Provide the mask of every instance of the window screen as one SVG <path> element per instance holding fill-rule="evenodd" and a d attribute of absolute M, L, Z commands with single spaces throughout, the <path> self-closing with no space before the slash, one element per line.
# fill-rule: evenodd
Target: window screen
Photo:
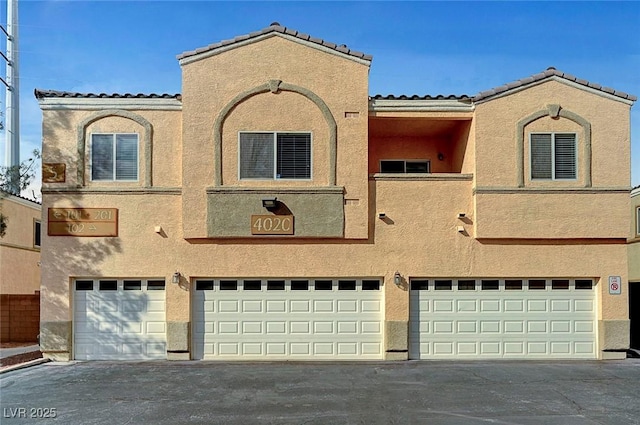
<path fill-rule="evenodd" d="M 263 133 L 240 133 L 239 159 L 241 179 L 311 179 L 311 135 L 307 133 L 279 133 L 265 132 Z"/>
<path fill-rule="evenodd" d="M 91 140 L 91 179 L 95 181 L 108 181 L 121 180 L 130 181 L 138 179 L 138 134 L 93 134 Z"/>
<path fill-rule="evenodd" d="M 530 136 L 531 146 L 531 179 L 538 179 L 563 180 L 577 179 L 577 158 L 576 135 L 572 133 L 535 133 Z"/>
<path fill-rule="evenodd" d="M 268 179 L 273 178 L 274 171 L 274 154 L 273 133 L 240 133 L 240 178 L 249 179 L 257 179 L 261 178 Z"/>

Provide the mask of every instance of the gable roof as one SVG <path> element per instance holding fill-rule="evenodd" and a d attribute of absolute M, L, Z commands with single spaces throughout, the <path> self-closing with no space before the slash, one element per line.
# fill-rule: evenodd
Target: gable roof
<path fill-rule="evenodd" d="M 328 49 L 347 56 L 367 62 L 371 62 L 373 57 L 370 55 L 357 51 L 349 49 L 345 44 L 338 45 L 297 31 L 297 30 L 285 27 L 281 25 L 277 22 L 273 22 L 267 27 L 261 30 L 247 34 L 238 36 L 229 40 L 225 40 L 200 48 L 190 51 L 185 52 L 177 56 L 181 64 L 199 59 L 195 57 L 202 55 L 205 57 L 212 55 L 218 50 L 227 50 L 241 44 L 256 41 L 270 35 L 278 35 L 308 43 L 316 47 Z"/>
<path fill-rule="evenodd" d="M 528 85 L 538 83 L 544 80 L 549 79 L 557 78 L 594 90 L 598 91 L 632 102 L 636 101 L 637 97 L 608 87 L 604 87 L 599 84 L 590 82 L 583 79 L 579 79 L 573 75 L 562 72 L 553 67 L 549 67 L 544 71 L 522 79 L 481 92 L 472 98 L 474 102 L 484 101 L 496 96 L 501 95 L 511 90 L 523 88 Z"/>

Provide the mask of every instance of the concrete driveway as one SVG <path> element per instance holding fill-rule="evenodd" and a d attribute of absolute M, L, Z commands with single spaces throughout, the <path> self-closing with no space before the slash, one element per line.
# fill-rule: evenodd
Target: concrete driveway
<path fill-rule="evenodd" d="M 471 362 L 321 363 L 112 362 L 50 363 L 0 375 L 2 424 L 214 424 L 508 424 L 539 425 L 640 424 L 640 360 L 628 359 L 624 361 L 594 362 Z"/>

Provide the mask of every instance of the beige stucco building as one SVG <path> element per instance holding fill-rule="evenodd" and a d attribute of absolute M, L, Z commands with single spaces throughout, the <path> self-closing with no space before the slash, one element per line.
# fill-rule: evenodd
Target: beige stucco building
<path fill-rule="evenodd" d="M 640 350 L 640 186 L 631 189 L 631 218 L 632 216 L 631 237 L 629 240 L 628 249 L 629 277 L 629 297 L 631 329 L 630 346 L 636 350 Z"/>
<path fill-rule="evenodd" d="M 628 263 L 627 259 L 630 134 L 629 113 L 635 97 L 551 69 L 474 96 L 368 96 L 371 56 L 273 24 L 263 30 L 181 54 L 182 88 L 181 95 L 102 95 L 36 90 L 43 114 L 43 191 L 44 231 L 41 342 L 45 356 L 59 360 L 144 358 L 252 360 L 287 359 L 369 359 L 624 358 L 629 344 Z"/>
<path fill-rule="evenodd" d="M 40 203 L 18 196 L 7 193 L 0 192 L 0 212 L 5 218 L 6 227 L 4 235 L 0 239 L 0 341 L 36 341 L 39 330 L 39 301 L 40 283 L 41 207 Z"/>

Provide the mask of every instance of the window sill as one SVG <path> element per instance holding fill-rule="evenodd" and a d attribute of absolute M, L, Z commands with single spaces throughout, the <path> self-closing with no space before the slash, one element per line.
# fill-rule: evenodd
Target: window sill
<path fill-rule="evenodd" d="M 235 194 L 245 193 L 246 194 L 256 193 L 260 194 L 267 193 L 308 194 L 319 193 L 331 193 L 344 194 L 344 187 L 340 186 L 326 186 L 304 187 L 293 187 L 287 186 L 283 187 L 275 186 L 255 187 L 237 186 L 223 186 L 215 187 L 216 186 L 206 188 L 206 194 L 236 193 Z"/>
<path fill-rule="evenodd" d="M 377 173 L 370 175 L 370 179 L 377 181 L 461 181 L 469 181 L 473 180 L 473 174 L 447 173 Z"/>

